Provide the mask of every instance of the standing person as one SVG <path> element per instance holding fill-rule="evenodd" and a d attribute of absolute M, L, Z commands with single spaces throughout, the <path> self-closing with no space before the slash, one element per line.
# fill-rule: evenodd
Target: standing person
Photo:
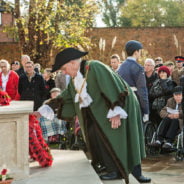
<path fill-rule="evenodd" d="M 148 94 L 149 94 L 149 93 L 150 90 L 153 85 L 154 82 L 158 79 L 158 75 L 155 71 L 154 69 L 155 67 L 155 63 L 153 59 L 149 58 L 147 58 L 144 63 L 144 68 L 146 80 L 146 85 L 148 90 Z M 155 122 L 155 113 L 151 110 L 152 104 L 154 99 L 150 98 L 150 96 L 148 95 L 149 103 L 149 105 L 150 119 L 152 123 Z"/>
<path fill-rule="evenodd" d="M 11 70 L 10 69 L 10 65 L 7 60 L 0 60 L 0 66 L 1 70 L 0 75 L 0 90 L 6 91 L 13 101 L 14 100 L 19 100 L 20 97 L 18 91 L 19 75 L 18 77 L 17 73 Z"/>
<path fill-rule="evenodd" d="M 154 69 L 155 67 L 155 63 L 153 59 L 149 58 L 147 58 L 144 63 L 144 68 L 146 80 L 146 84 L 148 91 L 149 94 L 149 91 L 152 86 L 154 82 L 158 77 L 158 75 L 155 71 Z"/>
<path fill-rule="evenodd" d="M 24 66 L 25 66 L 25 73 L 20 76 L 18 89 L 19 91 L 20 96 L 20 100 L 33 100 L 34 102 L 34 111 L 38 109 L 42 104 L 45 99 L 45 85 L 43 77 L 39 74 L 34 71 L 34 63 L 31 61 L 27 61 L 29 62 L 26 62 Z"/>
<path fill-rule="evenodd" d="M 116 72 L 117 72 L 120 66 L 120 58 L 118 54 L 115 54 L 111 56 L 110 61 L 110 65 L 112 69 Z"/>
<path fill-rule="evenodd" d="M 19 71 L 20 66 L 20 62 L 18 61 L 13 61 L 11 64 L 11 69 L 16 72 L 17 72 L 18 69 Z"/>
<path fill-rule="evenodd" d="M 176 69 L 172 72 L 172 76 L 171 76 L 173 81 L 176 82 L 177 85 L 180 85 L 180 78 L 184 76 L 184 66 L 183 68 L 184 57 L 180 56 L 176 56 L 175 59 L 176 65 Z"/>
<path fill-rule="evenodd" d="M 139 104 L 134 94 L 127 84 L 114 72 L 107 66 L 98 61 L 81 61 L 81 57 L 86 55 L 88 52 L 82 52 L 73 48 L 67 48 L 57 54 L 53 68 L 53 72 L 60 69 L 65 74 L 69 74 L 72 78 L 66 90 L 62 92 L 60 96 L 53 100 L 62 103 L 60 106 L 60 110 L 58 110 L 58 114 L 61 119 L 70 119 L 77 115 L 79 119 L 81 129 L 92 157 L 92 161 L 96 163 L 100 161 L 106 168 L 107 172 L 99 177 L 103 180 L 109 180 L 118 179 L 122 177 L 125 178 L 126 183 L 128 183 L 128 174 L 132 172 L 134 166 L 140 164 L 142 159 L 145 155 L 143 132 L 141 124 L 141 120 Z M 51 101 L 47 104 L 54 109 L 54 101 Z M 56 110 L 58 107 L 56 104 Z"/>
<path fill-rule="evenodd" d="M 168 61 L 164 63 L 164 66 L 167 66 L 170 71 L 170 74 L 172 75 L 172 72 L 174 71 L 175 68 L 175 65 L 173 61 Z M 173 79 L 171 78 L 171 79 Z M 171 77 L 171 76 L 170 76 Z"/>
<path fill-rule="evenodd" d="M 50 90 L 55 87 L 55 82 L 53 78 L 52 80 L 52 75 L 51 70 L 53 69 L 49 68 L 47 68 L 44 70 L 43 77 L 45 82 L 46 94 L 46 99 L 49 99 L 50 97 Z"/>
<path fill-rule="evenodd" d="M 20 67 L 17 71 L 17 75 L 18 73 L 19 77 L 23 74 L 25 73 L 25 63 L 29 61 L 30 61 L 30 57 L 27 55 L 22 55 L 21 58 L 21 63 L 22 67 Z"/>
<path fill-rule="evenodd" d="M 41 65 L 39 63 L 35 63 L 34 66 L 35 73 L 36 72 L 39 74 L 41 74 Z"/>
<path fill-rule="evenodd" d="M 146 85 L 146 81 L 144 72 L 144 68 L 139 64 L 138 65 L 137 60 L 141 55 L 141 50 L 143 47 L 141 43 L 137 41 L 133 40 L 131 40 L 126 43 L 125 48 L 128 57 L 127 58 L 121 65 L 118 72 L 121 77 L 127 82 L 134 91 L 138 98 L 140 105 L 143 117 L 143 121 L 145 122 L 149 120 L 149 107 L 148 94 Z M 134 169 L 132 173 L 139 182 L 143 182 L 146 183 L 151 181 L 151 179 L 147 178 L 142 175 L 142 171 L 141 164 L 138 164 Z"/>
<path fill-rule="evenodd" d="M 156 59 L 155 57 L 155 65 L 162 64 L 163 64 L 163 59 L 161 57 L 157 57 Z"/>

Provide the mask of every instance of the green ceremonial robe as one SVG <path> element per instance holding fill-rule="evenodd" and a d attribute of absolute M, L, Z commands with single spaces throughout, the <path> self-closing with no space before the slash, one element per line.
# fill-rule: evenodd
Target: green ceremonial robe
<path fill-rule="evenodd" d="M 132 172 L 133 168 L 137 165 L 141 163 L 141 159 L 145 156 L 144 140 L 143 136 L 141 111 L 139 105 L 137 98 L 134 93 L 129 87 L 127 83 L 116 73 L 109 68 L 109 67 L 98 61 L 87 61 L 85 65 L 85 72 L 89 69 L 87 76 L 87 91 L 91 97 L 93 101 L 89 106 L 90 110 L 95 118 L 97 123 L 101 129 L 103 135 L 107 141 L 108 146 L 112 149 L 115 156 L 127 175 Z M 79 119 L 81 130 L 85 136 L 84 121 L 84 117 L 80 108 L 79 107 L 79 103 L 75 103 L 74 101 L 76 93 L 74 85 L 72 79 L 67 88 L 58 98 L 62 97 L 63 103 L 62 107 L 61 114 L 62 119 L 66 119 L 71 118 L 77 115 Z M 126 111 L 128 115 L 127 119 L 121 119 L 121 126 L 116 129 L 111 129 L 111 124 L 107 118 L 108 110 L 118 105 L 122 107 Z M 123 101 L 120 96 L 125 93 L 127 94 Z"/>

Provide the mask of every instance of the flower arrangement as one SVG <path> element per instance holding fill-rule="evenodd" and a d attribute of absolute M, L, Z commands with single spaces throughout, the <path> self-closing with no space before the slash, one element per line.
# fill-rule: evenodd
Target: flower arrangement
<path fill-rule="evenodd" d="M 11 183 L 13 180 L 14 179 L 10 177 L 8 173 L 10 171 L 6 168 L 6 164 L 5 166 L 4 164 L 0 172 L 0 184 L 11 184 Z"/>
<path fill-rule="evenodd" d="M 3 91 L 0 89 L 0 106 L 9 105 L 11 100 L 11 99 L 8 94 L 7 92 Z"/>

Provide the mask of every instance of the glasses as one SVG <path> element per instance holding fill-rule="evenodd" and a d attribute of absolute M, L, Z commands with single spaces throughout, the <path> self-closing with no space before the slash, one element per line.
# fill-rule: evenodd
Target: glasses
<path fill-rule="evenodd" d="M 149 66 L 147 67 L 152 66 L 154 65 L 152 65 L 146 64 L 143 66 Z"/>

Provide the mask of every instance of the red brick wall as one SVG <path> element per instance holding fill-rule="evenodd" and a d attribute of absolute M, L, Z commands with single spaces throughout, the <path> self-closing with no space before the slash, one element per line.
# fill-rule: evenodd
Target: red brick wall
<path fill-rule="evenodd" d="M 109 58 L 112 54 L 116 53 L 119 54 L 122 60 L 124 59 L 124 54 L 122 54 L 124 50 L 124 46 L 127 41 L 135 39 L 143 43 L 144 49 L 145 49 L 144 53 L 145 57 L 150 57 L 154 58 L 159 56 L 163 58 L 164 60 L 165 61 L 170 60 L 174 60 L 174 57 L 179 54 L 184 55 L 184 27 L 179 28 L 175 27 L 177 28 L 94 28 L 89 30 L 88 29 L 87 36 L 91 38 L 91 43 L 94 45 L 90 51 L 90 58 L 97 59 L 101 58 L 100 59 L 104 62 L 109 64 Z M 104 52 L 99 50 L 99 41 L 101 37 L 105 42 L 106 43 Z M 113 49 L 112 46 L 112 40 L 117 36 L 117 40 L 115 45 Z M 178 40 L 179 46 L 180 47 L 176 48 L 175 41 L 177 39 L 174 39 L 175 35 Z"/>
<path fill-rule="evenodd" d="M 13 42 L 14 40 L 13 39 L 8 37 L 8 34 L 3 32 L 3 27 L 1 26 L 8 25 L 12 25 L 13 21 L 13 19 L 12 14 L 6 13 L 2 13 L 2 25 L 0 25 L 0 42 Z"/>
<path fill-rule="evenodd" d="M 145 50 L 144 53 L 145 57 L 150 57 L 154 58 L 159 56 L 163 58 L 165 61 L 170 60 L 174 60 L 174 57 L 179 54 L 181 49 L 181 55 L 184 55 L 184 27 L 180 28 L 95 28 L 88 30 L 87 35 L 91 39 L 92 47 L 89 51 L 89 59 L 97 59 L 102 61 L 105 63 L 109 64 L 109 59 L 111 55 L 115 53 L 119 54 L 122 60 L 124 59 L 123 54 L 124 50 L 124 46 L 127 41 L 133 39 L 138 40 L 142 42 Z M 3 58 L 12 60 L 17 59 L 19 60 L 21 53 L 18 44 L 15 43 L 0 43 L 0 59 Z M 100 38 L 104 39 L 106 44 L 105 45 L 105 51 L 99 50 L 99 42 Z M 177 49 L 175 43 L 174 38 L 174 34 L 178 40 L 179 45 L 179 49 Z M 113 38 L 117 36 L 117 40 L 115 44 L 114 48 L 111 47 Z M 52 60 L 55 58 L 54 53 Z M 49 62 L 48 66 L 52 65 Z M 0 42 L 1 42 L 1 35 L 0 37 Z"/>
<path fill-rule="evenodd" d="M 9 61 L 10 64 L 11 62 L 16 60 L 20 61 L 21 53 L 18 43 L 4 42 L 5 43 L 0 43 L 0 59 L 5 59 Z"/>

